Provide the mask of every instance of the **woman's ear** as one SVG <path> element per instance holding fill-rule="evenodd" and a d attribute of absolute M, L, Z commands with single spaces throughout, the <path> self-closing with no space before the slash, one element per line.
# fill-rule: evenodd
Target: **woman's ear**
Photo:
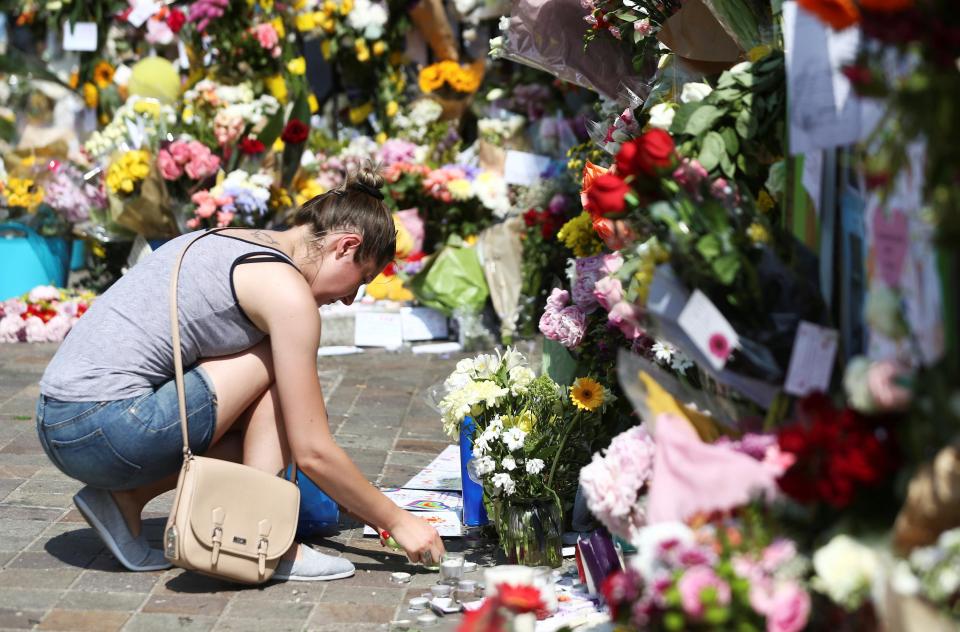
<path fill-rule="evenodd" d="M 358 249 L 362 242 L 362 238 L 359 234 L 353 233 L 344 233 L 337 241 L 336 250 L 335 250 L 337 258 L 340 258 L 346 256 L 354 257 L 357 249 Z"/>

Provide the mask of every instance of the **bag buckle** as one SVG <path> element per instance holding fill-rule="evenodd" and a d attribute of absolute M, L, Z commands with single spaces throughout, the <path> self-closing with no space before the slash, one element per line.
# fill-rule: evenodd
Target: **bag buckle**
<path fill-rule="evenodd" d="M 223 532 L 222 527 L 225 517 L 225 513 L 223 509 L 218 507 L 212 511 L 212 520 L 214 524 L 212 535 L 212 542 L 213 546 L 211 556 L 211 565 L 216 567 L 222 543 Z"/>
<path fill-rule="evenodd" d="M 258 556 L 258 570 L 261 577 L 265 574 L 265 568 L 268 546 L 268 539 L 264 537 L 258 540 L 257 554 Z"/>
<path fill-rule="evenodd" d="M 176 560 L 179 558 L 178 549 L 178 533 L 176 525 L 171 525 L 166 531 L 164 539 L 164 554 L 167 559 L 172 560 Z"/>

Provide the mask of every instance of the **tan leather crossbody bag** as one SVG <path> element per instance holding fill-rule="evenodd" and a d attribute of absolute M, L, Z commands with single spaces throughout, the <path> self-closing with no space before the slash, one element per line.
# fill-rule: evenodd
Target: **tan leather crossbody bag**
<path fill-rule="evenodd" d="M 293 543 L 298 521 L 300 492 L 294 483 L 248 466 L 222 460 L 194 455 L 190 452 L 178 315 L 177 289 L 180 266 L 187 251 L 198 239 L 218 231 L 214 230 L 203 233 L 186 244 L 180 253 L 172 269 L 170 287 L 170 314 L 175 372 L 184 455 L 173 504 L 164 533 L 164 551 L 166 558 L 178 567 L 241 583 L 258 584 L 271 579 L 282 556 Z"/>

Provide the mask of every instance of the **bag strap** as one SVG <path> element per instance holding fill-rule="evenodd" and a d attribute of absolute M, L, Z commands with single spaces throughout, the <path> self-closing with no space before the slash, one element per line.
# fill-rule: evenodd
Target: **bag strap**
<path fill-rule="evenodd" d="M 206 230 L 186 243 L 180 252 L 171 270 L 170 289 L 170 316 L 175 377 L 175 382 L 177 391 L 179 412 L 183 443 L 183 453 L 185 461 L 193 456 L 189 446 L 189 436 L 184 381 L 177 294 L 179 274 L 183 259 L 188 249 L 200 239 L 207 236 L 230 228 L 228 227 Z M 291 455 L 290 481 L 296 483 L 297 479 L 297 466 Z"/>

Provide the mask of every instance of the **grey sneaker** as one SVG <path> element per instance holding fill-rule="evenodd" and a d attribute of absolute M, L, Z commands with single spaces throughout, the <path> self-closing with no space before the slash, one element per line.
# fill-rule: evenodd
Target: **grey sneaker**
<path fill-rule="evenodd" d="M 355 567 L 350 561 L 343 558 L 330 556 L 319 552 L 307 546 L 299 545 L 301 549 L 301 558 L 295 561 L 285 560 L 280 562 L 273 577 L 280 580 L 301 581 L 326 581 L 345 578 L 353 576 L 355 572 Z"/>
<path fill-rule="evenodd" d="M 85 519 L 101 538 L 111 552 L 123 566 L 132 571 L 152 571 L 169 569 L 173 566 L 164 556 L 162 550 L 150 547 L 143 532 L 134 539 L 110 491 L 85 486 L 73 498 L 75 504 Z"/>

